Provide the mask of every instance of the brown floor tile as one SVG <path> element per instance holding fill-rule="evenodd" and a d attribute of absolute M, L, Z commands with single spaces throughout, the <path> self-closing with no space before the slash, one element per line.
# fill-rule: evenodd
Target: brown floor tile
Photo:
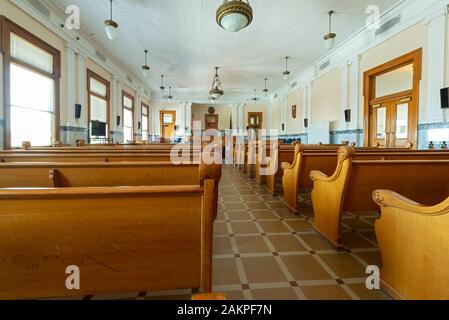
<path fill-rule="evenodd" d="M 245 204 L 249 207 L 248 208 L 253 210 L 256 209 L 260 210 L 265 209 L 269 209 L 266 205 L 265 203 L 261 202 L 248 202 Z"/>
<path fill-rule="evenodd" d="M 386 294 L 383 290 L 368 290 L 365 285 L 366 284 L 349 284 L 351 285 L 347 285 L 363 300 L 391 300 L 392 298 Z"/>
<path fill-rule="evenodd" d="M 235 238 L 239 252 L 240 253 L 255 253 L 270 252 L 270 251 L 264 240 L 262 236 L 252 236 L 248 237 L 237 237 Z"/>
<path fill-rule="evenodd" d="M 258 221 L 259 226 L 262 228 L 265 233 L 280 233 L 289 232 L 289 231 L 285 225 L 280 221 Z"/>
<path fill-rule="evenodd" d="M 360 219 L 352 218 L 348 218 L 346 219 L 342 219 L 342 223 L 350 228 L 355 230 L 362 229 L 372 229 L 372 226 L 368 224 Z"/>
<path fill-rule="evenodd" d="M 230 292 L 225 292 L 227 299 L 227 300 L 234 301 L 245 300 L 245 297 L 243 291 L 234 291 Z"/>
<path fill-rule="evenodd" d="M 317 280 L 332 279 L 332 277 L 326 272 L 312 255 L 300 255 L 296 256 L 283 256 L 281 257 L 283 261 L 287 267 L 289 271 L 296 280 Z"/>
<path fill-rule="evenodd" d="M 279 219 L 274 215 L 272 211 L 268 210 L 253 210 L 255 211 L 251 211 L 253 215 L 256 219 L 262 219 L 260 220 L 269 219 L 277 219 L 275 220 Z"/>
<path fill-rule="evenodd" d="M 374 230 L 372 231 L 361 231 L 357 232 L 361 235 L 362 235 L 367 238 L 375 242 L 376 244 L 377 242 L 377 238 L 375 233 Z"/>
<path fill-rule="evenodd" d="M 213 241 L 213 254 L 216 255 L 233 254 L 233 252 L 230 240 L 227 236 L 226 238 L 215 238 Z"/>
<path fill-rule="evenodd" d="M 256 257 L 252 258 L 242 258 L 242 261 L 248 280 L 250 284 L 257 283 L 282 282 L 287 281 L 278 264 L 273 257 Z"/>
<path fill-rule="evenodd" d="M 223 200 L 226 204 L 231 203 L 241 203 L 242 201 L 239 196 L 223 196 Z"/>
<path fill-rule="evenodd" d="M 243 200 L 246 202 L 259 202 L 261 201 L 259 197 L 255 195 L 252 195 L 248 196 L 242 196 Z"/>
<path fill-rule="evenodd" d="M 227 227 L 225 222 L 220 222 L 218 221 L 214 223 L 214 235 L 227 235 L 228 233 Z"/>
<path fill-rule="evenodd" d="M 287 209 L 287 208 L 284 204 L 284 203 L 279 201 L 275 202 L 271 201 L 268 201 L 267 204 L 268 205 L 272 208 L 275 209 Z"/>
<path fill-rule="evenodd" d="M 376 246 L 361 237 L 356 233 L 352 232 L 348 232 L 350 233 L 342 233 L 342 244 L 346 247 L 350 249 L 369 248 L 375 248 Z"/>
<path fill-rule="evenodd" d="M 272 235 L 267 237 L 269 238 L 269 239 L 273 245 L 277 253 L 278 252 L 283 252 L 302 251 L 306 251 L 306 250 L 301 244 L 293 235 Z"/>
<path fill-rule="evenodd" d="M 350 298 L 348 294 L 338 285 L 329 285 L 325 286 L 309 286 L 301 287 L 302 290 L 307 299 L 312 300 L 349 300 Z"/>
<path fill-rule="evenodd" d="M 308 234 L 304 235 L 300 235 L 300 236 L 311 248 L 311 249 L 316 251 L 319 250 L 335 250 L 335 247 L 328 241 L 319 235 L 317 234 Z"/>
<path fill-rule="evenodd" d="M 296 220 L 288 221 L 290 220 L 285 220 L 286 223 L 295 231 L 302 232 L 306 232 L 313 231 L 312 225 L 309 221 L 303 220 Z"/>
<path fill-rule="evenodd" d="M 298 298 L 292 288 L 274 288 L 270 289 L 255 289 L 251 290 L 252 295 L 255 300 L 298 300 Z"/>
<path fill-rule="evenodd" d="M 242 211 L 233 211 L 227 212 L 227 215 L 231 221 L 236 220 L 252 220 L 251 216 L 250 216 L 246 210 Z"/>
<path fill-rule="evenodd" d="M 254 222 L 233 222 L 231 223 L 234 234 L 249 234 L 260 233 L 257 228 Z"/>
<path fill-rule="evenodd" d="M 342 252 L 343 253 L 329 254 L 324 254 L 320 255 L 320 258 L 337 274 L 339 278 L 351 278 L 366 277 L 365 267 L 348 253 Z"/>
<path fill-rule="evenodd" d="M 213 259 L 213 268 L 212 272 L 213 280 L 213 285 L 215 286 L 220 285 L 224 285 L 241 284 L 237 269 L 236 263 L 234 258 L 229 259 Z"/>
<path fill-rule="evenodd" d="M 244 210 L 246 209 L 243 203 L 226 203 L 225 205 L 225 209 L 229 211 L 232 210 Z"/>
<path fill-rule="evenodd" d="M 355 253 L 355 254 L 369 265 L 375 265 L 380 267 L 382 264 L 381 255 L 379 251 L 375 251 L 377 252 L 359 252 Z"/>

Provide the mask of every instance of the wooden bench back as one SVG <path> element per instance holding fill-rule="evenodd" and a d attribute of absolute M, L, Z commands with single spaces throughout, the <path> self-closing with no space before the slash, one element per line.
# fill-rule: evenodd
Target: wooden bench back
<path fill-rule="evenodd" d="M 169 162 L 103 163 L 88 162 L 84 163 L 70 163 L 56 162 L 54 163 L 8 163 L 0 164 L 0 188 L 41 187 L 89 187 L 112 186 L 140 186 L 163 185 L 192 185 L 199 184 L 200 177 L 199 166 L 194 164 L 180 165 L 174 165 Z"/>

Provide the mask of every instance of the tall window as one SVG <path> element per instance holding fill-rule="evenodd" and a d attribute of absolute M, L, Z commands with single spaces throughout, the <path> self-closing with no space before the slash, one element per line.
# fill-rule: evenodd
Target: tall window
<path fill-rule="evenodd" d="M 134 103 L 134 97 L 125 92 L 124 91 L 122 95 L 123 97 L 123 124 L 124 142 L 133 141 L 134 139 L 134 127 L 133 123 L 134 123 L 133 119 Z"/>
<path fill-rule="evenodd" d="M 1 24 L 4 36 L 2 41 L 5 91 L 4 99 L 5 133 L 5 145 L 6 149 L 20 147 L 24 141 L 29 141 L 34 146 L 52 146 L 59 138 L 59 104 L 60 52 L 46 43 L 4 17 L 1 17 Z"/>
<path fill-rule="evenodd" d="M 144 103 L 142 103 L 142 120 L 141 118 L 142 126 L 142 140 L 148 140 L 149 138 L 149 106 Z"/>
<path fill-rule="evenodd" d="M 88 96 L 89 130 L 89 139 L 90 143 L 102 143 L 107 142 L 109 135 L 109 115 L 110 93 L 110 83 L 90 70 L 87 71 L 88 83 Z"/>

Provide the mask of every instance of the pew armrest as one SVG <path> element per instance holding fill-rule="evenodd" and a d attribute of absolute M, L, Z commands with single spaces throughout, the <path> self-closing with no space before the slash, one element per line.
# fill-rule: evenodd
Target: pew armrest
<path fill-rule="evenodd" d="M 281 168 L 284 170 L 293 168 L 292 167 L 292 164 L 291 164 L 287 162 L 282 162 L 281 164 Z"/>
<path fill-rule="evenodd" d="M 331 181 L 331 178 L 324 173 L 320 171 L 311 171 L 310 174 L 310 179 L 315 182 L 316 181 L 321 181 L 326 182 Z"/>
<path fill-rule="evenodd" d="M 414 214 L 427 215 L 439 215 L 443 214 L 449 210 L 449 198 L 441 203 L 434 206 L 428 206 L 418 203 L 407 198 L 399 194 L 389 190 L 377 190 L 373 192 L 373 201 L 381 207 L 388 207 L 400 209 Z"/>

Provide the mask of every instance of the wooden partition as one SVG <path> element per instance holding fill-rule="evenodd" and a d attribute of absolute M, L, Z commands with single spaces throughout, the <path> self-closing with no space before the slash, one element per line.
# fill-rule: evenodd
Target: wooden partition
<path fill-rule="evenodd" d="M 395 298 L 404 299 L 438 299 L 449 300 L 449 198 L 433 206 L 425 206 L 402 196 L 392 191 L 376 190 L 373 194 L 373 199 L 381 207 L 381 218 L 375 222 L 375 230 L 382 258 L 381 279 L 382 287 Z"/>
<path fill-rule="evenodd" d="M 125 187 L 62 188 L 26 189 L 0 189 L 0 245 L 1 249 L 0 280 L 1 285 L 0 298 L 7 299 L 63 297 L 122 292 L 134 292 L 191 288 L 199 288 L 206 292 L 211 292 L 212 254 L 212 235 L 214 215 L 217 199 L 215 191 L 221 174 L 221 166 L 208 166 L 200 165 L 200 179 L 196 185 L 188 185 Z M 80 290 L 68 290 L 65 285 L 67 276 L 66 268 L 73 265 L 79 268 L 81 277 Z"/>
<path fill-rule="evenodd" d="M 344 211 L 377 210 L 377 206 L 372 200 L 372 192 L 377 189 L 390 189 L 405 195 L 427 205 L 434 205 L 444 200 L 449 193 L 449 160 L 417 160 L 420 156 L 413 156 L 414 152 L 406 153 L 401 156 L 403 160 L 354 160 L 355 149 L 346 147 L 339 150 L 337 168 L 331 176 L 319 171 L 312 171 L 309 176 L 313 181 L 312 199 L 315 217 L 314 222 L 315 229 L 337 246 L 340 242 L 341 218 Z"/>

